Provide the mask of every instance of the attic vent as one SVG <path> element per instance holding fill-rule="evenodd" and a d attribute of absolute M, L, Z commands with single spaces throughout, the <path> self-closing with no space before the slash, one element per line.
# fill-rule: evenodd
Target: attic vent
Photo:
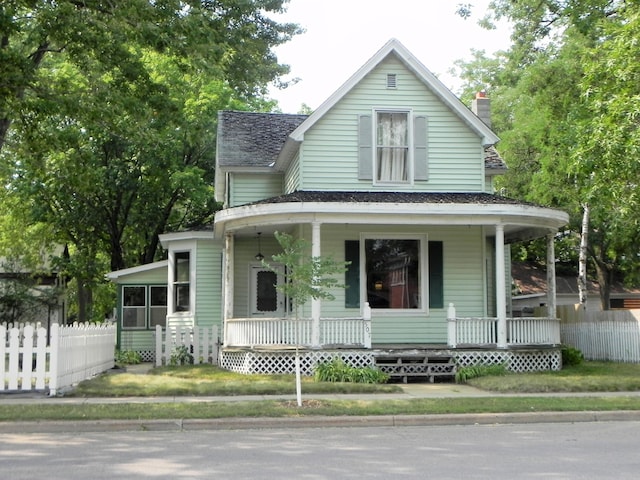
<path fill-rule="evenodd" d="M 386 79 L 387 88 L 392 89 L 398 88 L 397 87 L 397 75 L 395 74 L 387 74 Z"/>

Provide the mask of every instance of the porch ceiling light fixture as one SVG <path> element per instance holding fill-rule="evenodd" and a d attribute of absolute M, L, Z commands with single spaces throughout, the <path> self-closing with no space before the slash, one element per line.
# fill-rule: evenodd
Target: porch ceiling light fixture
<path fill-rule="evenodd" d="M 258 261 L 262 261 L 264 259 L 264 255 L 261 252 L 261 232 L 259 232 L 257 233 L 258 239 L 258 252 L 255 256 L 254 258 Z"/>

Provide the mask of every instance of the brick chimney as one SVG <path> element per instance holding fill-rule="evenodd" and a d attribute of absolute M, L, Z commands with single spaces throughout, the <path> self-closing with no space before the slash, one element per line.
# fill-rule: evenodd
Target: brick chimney
<path fill-rule="evenodd" d="M 476 95 L 472 102 L 471 111 L 476 115 L 491 129 L 491 120 L 490 103 L 490 99 L 486 95 L 486 91 L 479 91 Z"/>

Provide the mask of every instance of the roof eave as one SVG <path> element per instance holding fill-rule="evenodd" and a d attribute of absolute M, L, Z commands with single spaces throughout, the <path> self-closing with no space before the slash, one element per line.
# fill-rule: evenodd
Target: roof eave
<path fill-rule="evenodd" d="M 391 39 L 372 57 L 359 69 L 337 90 L 324 102 L 303 122 L 291 133 L 290 138 L 298 142 L 303 141 L 305 132 L 309 129 L 332 108 L 341 99 L 383 60 L 391 53 L 395 53 L 402 62 L 411 70 L 448 106 L 471 128 L 482 138 L 483 146 L 495 145 L 501 139 L 468 108 L 433 74 L 396 39 Z"/>

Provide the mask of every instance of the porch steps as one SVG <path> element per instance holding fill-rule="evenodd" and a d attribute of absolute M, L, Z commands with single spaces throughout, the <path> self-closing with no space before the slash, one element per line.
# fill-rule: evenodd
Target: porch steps
<path fill-rule="evenodd" d="M 418 378 L 427 379 L 433 384 L 436 378 L 446 378 L 451 380 L 455 377 L 456 369 L 456 365 L 451 356 L 439 355 L 436 356 L 422 353 L 385 353 L 375 355 L 376 367 L 381 371 L 388 374 L 392 379 L 397 378 L 401 379 L 403 383 L 407 383 L 408 378 Z"/>

